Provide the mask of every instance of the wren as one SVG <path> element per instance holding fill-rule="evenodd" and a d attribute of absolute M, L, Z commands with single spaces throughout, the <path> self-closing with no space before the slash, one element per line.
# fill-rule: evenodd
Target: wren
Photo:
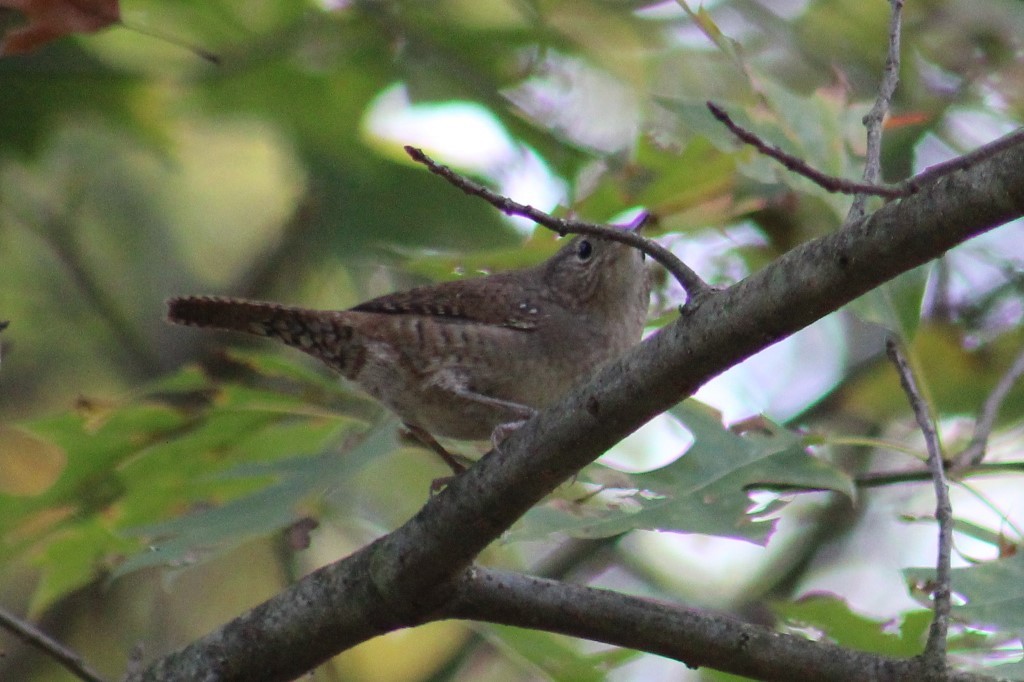
<path fill-rule="evenodd" d="M 172 323 L 240 332 L 278 339 L 319 359 L 397 414 L 407 424 L 437 436 L 471 440 L 493 439 L 497 429 L 518 424 L 565 394 L 575 384 L 640 340 L 649 303 L 649 284 L 642 254 L 630 246 L 594 237 L 575 237 L 544 263 L 529 268 L 419 287 L 379 297 L 343 311 L 324 311 L 223 297 L 197 296 L 178 297 L 168 300 L 168 320 Z"/>

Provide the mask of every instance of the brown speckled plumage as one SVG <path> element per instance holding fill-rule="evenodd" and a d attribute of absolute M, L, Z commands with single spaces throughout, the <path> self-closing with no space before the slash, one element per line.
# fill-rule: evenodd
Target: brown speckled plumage
<path fill-rule="evenodd" d="M 639 340 L 647 310 L 649 291 L 642 255 L 628 246 L 598 239 L 576 237 L 546 262 L 532 268 L 427 286 L 381 296 L 344 311 L 323 311 L 229 298 L 193 296 L 170 299 L 167 319 L 178 324 L 221 329 L 275 338 L 320 359 L 397 413 L 403 420 L 436 435 L 469 439 L 486 439 L 498 425 L 521 420 L 564 394 L 574 383 Z"/>

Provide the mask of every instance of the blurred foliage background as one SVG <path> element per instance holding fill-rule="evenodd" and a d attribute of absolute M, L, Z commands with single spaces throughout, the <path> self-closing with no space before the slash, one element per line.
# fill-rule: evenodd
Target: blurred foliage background
<path fill-rule="evenodd" d="M 745 125 L 827 173 L 858 178 L 864 149 L 862 119 L 874 97 L 885 57 L 889 4 L 848 0 L 719 0 L 700 10 L 681 3 L 614 0 L 133 1 L 121 6 L 125 26 L 53 42 L 28 55 L 0 58 L 0 318 L 12 323 L 0 338 L 0 603 L 35 620 L 112 678 L 121 674 L 134 646 L 145 660 L 189 642 L 308 571 L 399 525 L 419 507 L 441 465 L 396 438 L 396 428 L 377 408 L 296 354 L 234 338 L 164 325 L 163 300 L 178 293 L 219 293 L 336 309 L 412 284 L 534 263 L 555 248 L 550 234 L 504 217 L 411 164 L 401 147 L 410 143 L 524 202 L 598 221 L 626 221 L 641 207 L 659 217 L 655 235 L 715 284 L 730 284 L 801 242 L 837 228 L 850 204 L 740 146 L 703 107 L 712 99 Z M 935 535 L 928 481 L 867 489 L 853 484 L 861 471 L 911 467 L 924 452 L 894 375 L 881 356 L 885 329 L 907 338 L 951 454 L 969 441 L 979 407 L 1021 349 L 1023 231 L 1010 224 L 891 284 L 713 381 L 699 396 L 731 421 L 763 413 L 789 435 L 787 452 L 766 451 L 692 405 L 658 420 L 615 449 L 587 481 L 622 490 L 653 488 L 666 495 L 712 482 L 677 457 L 690 443 L 760 464 L 741 480 L 811 482 L 838 493 L 752 494 L 733 479 L 730 510 L 689 500 L 686 514 L 586 525 L 565 497 L 541 508 L 483 558 L 493 563 L 715 608 L 895 656 L 917 653 L 928 619 L 903 568 L 933 564 Z M 893 182 L 1018 127 L 1024 98 L 1024 5 L 1008 0 L 908 2 L 904 17 L 902 80 L 884 138 L 884 176 Z M 379 638 L 320 668 L 313 677 L 326 680 L 725 679 L 669 661 L 549 635 L 476 624 L 442 623 Z M 1019 477 L 1012 469 L 955 487 L 958 563 L 965 570 L 1001 565 L 1003 582 L 966 582 L 961 594 L 994 597 L 990 610 L 962 612 L 954 643 L 961 665 L 1003 663 L 1001 674 L 1022 674 L 1017 602 L 1007 590 L 1021 578 Z M 1016 388 L 1003 404 L 987 462 L 1019 461 L 1024 392 Z M 3 679 L 66 680 L 55 665 L 1 633 Z M 670 318 L 681 292 L 660 275 L 651 329 Z M 216 65 L 151 32 L 218 54 Z M 17 27 L 21 15 L 0 8 L 0 26 Z M 813 445 L 815 468 L 796 456 Z"/>

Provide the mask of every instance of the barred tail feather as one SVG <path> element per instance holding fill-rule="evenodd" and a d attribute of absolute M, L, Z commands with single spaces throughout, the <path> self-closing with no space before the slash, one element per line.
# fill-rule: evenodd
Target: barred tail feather
<path fill-rule="evenodd" d="M 319 358 L 336 369 L 345 372 L 344 348 L 352 335 L 352 328 L 334 317 L 338 314 L 270 303 L 223 297 L 201 296 L 169 298 L 167 320 L 176 324 L 238 332 L 274 338 Z"/>
<path fill-rule="evenodd" d="M 168 320 L 176 324 L 241 332 L 264 336 L 271 335 L 276 321 L 289 317 L 289 309 L 275 304 L 223 297 L 189 296 L 168 299 Z"/>

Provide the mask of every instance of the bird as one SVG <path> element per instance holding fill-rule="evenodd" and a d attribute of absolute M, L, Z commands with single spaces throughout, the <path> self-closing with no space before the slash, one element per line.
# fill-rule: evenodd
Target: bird
<path fill-rule="evenodd" d="M 575 236 L 546 261 L 532 267 L 423 286 L 381 296 L 344 310 L 323 310 L 219 296 L 182 296 L 168 299 L 167 320 L 174 324 L 231 331 L 277 339 L 318 359 L 391 410 L 411 429 L 442 437 L 466 440 L 498 439 L 565 394 L 573 385 L 641 340 L 651 290 L 642 252 L 621 242 L 590 236 Z"/>

